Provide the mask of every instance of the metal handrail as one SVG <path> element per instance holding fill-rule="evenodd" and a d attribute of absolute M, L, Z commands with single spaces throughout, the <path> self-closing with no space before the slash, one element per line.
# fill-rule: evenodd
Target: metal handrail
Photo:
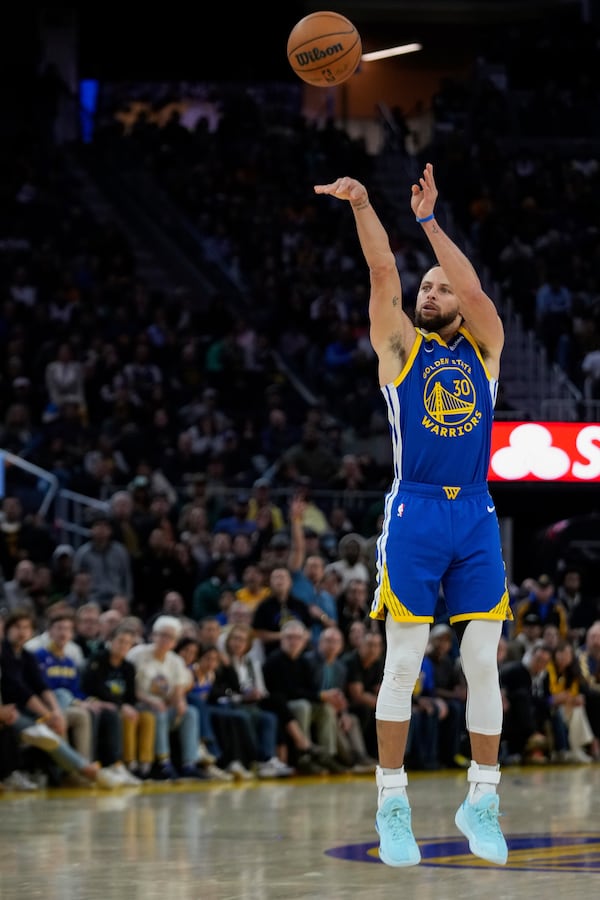
<path fill-rule="evenodd" d="M 5 496 L 5 473 L 7 464 L 14 466 L 48 483 L 48 488 L 44 494 L 39 508 L 36 513 L 45 518 L 59 490 L 60 483 L 57 477 L 50 472 L 9 451 L 4 449 L 0 449 L 0 468 L 1 474 L 0 495 Z"/>

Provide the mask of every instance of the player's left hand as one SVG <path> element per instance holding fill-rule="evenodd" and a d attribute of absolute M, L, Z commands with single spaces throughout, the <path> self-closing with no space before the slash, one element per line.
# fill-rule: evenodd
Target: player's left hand
<path fill-rule="evenodd" d="M 417 218 L 425 218 L 433 213 L 438 194 L 433 173 L 433 167 L 431 163 L 427 163 L 423 172 L 423 176 L 419 180 L 419 184 L 412 184 L 411 208 Z"/>

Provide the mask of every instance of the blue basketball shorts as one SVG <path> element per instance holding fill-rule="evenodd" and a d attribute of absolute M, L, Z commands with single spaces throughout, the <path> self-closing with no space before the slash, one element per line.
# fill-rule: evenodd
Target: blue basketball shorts
<path fill-rule="evenodd" d="M 441 588 L 451 623 L 473 619 L 503 620 L 512 619 L 497 514 L 486 483 L 457 487 L 417 484 L 397 481 L 386 497 L 384 523 L 377 544 L 377 585 L 370 614 L 371 618 L 384 619 L 386 608 L 395 620 L 401 622 L 433 622 Z"/>

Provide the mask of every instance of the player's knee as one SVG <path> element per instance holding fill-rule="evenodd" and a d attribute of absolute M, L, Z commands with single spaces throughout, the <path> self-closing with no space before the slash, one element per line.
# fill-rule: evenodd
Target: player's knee
<path fill-rule="evenodd" d="M 376 718 L 385 721 L 407 721 L 411 715 L 412 696 L 416 679 L 408 670 L 401 672 L 385 670 L 377 700 L 376 711 Z"/>
<path fill-rule="evenodd" d="M 502 625 L 500 622 L 474 620 L 469 622 L 462 639 L 460 648 L 462 669 L 470 687 L 483 683 L 488 683 L 490 679 L 497 681 L 498 677 L 497 648 Z"/>

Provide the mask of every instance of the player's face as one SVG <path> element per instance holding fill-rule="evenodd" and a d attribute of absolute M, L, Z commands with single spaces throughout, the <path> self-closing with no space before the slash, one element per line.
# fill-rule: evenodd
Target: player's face
<path fill-rule="evenodd" d="M 415 324 L 425 330 L 438 332 L 455 322 L 460 323 L 460 313 L 457 299 L 441 267 L 435 266 L 425 273 L 418 290 L 415 312 Z"/>

